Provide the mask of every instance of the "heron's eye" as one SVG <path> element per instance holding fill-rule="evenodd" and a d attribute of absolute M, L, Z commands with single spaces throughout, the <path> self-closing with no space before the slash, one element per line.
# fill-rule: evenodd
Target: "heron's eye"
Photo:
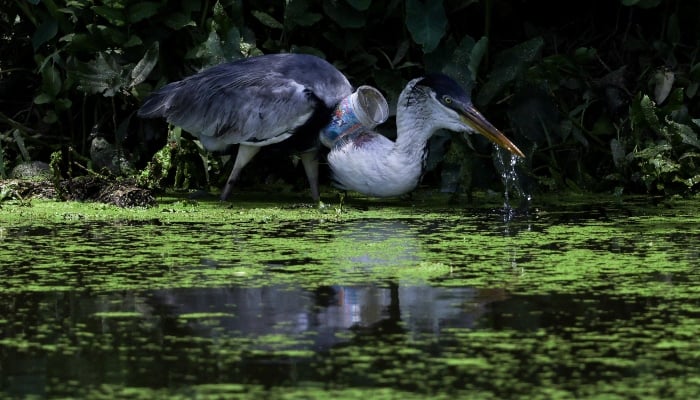
<path fill-rule="evenodd" d="M 453 101 L 451 97 L 447 96 L 443 96 L 443 100 L 445 104 L 449 104 L 448 105 L 452 103 L 452 101 Z"/>

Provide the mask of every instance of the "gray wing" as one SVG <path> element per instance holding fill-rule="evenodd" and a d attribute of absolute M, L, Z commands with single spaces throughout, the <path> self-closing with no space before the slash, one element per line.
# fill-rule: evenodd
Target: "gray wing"
<path fill-rule="evenodd" d="M 213 67 L 185 79 L 165 86 L 152 94 L 144 103 L 139 111 L 141 117 L 165 117 L 169 123 L 179 126 L 198 137 L 209 150 L 221 150 L 232 144 L 244 142 L 275 142 L 277 138 L 283 139 L 305 123 L 316 110 L 326 112 L 343 98 L 352 93 L 352 87 L 342 73 L 325 61 L 313 56 L 297 54 L 278 54 L 250 58 Z"/>

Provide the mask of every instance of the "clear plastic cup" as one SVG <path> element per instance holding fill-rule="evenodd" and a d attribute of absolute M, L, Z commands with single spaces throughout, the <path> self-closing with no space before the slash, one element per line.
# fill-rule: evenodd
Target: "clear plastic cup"
<path fill-rule="evenodd" d="M 389 110 L 387 101 L 381 93 L 376 89 L 370 86 L 360 86 L 356 91 L 339 102 L 334 111 L 331 122 L 320 132 L 320 141 L 327 147 L 332 148 L 336 143 L 339 138 L 360 130 L 367 128 L 371 129 L 385 121 L 388 117 Z"/>

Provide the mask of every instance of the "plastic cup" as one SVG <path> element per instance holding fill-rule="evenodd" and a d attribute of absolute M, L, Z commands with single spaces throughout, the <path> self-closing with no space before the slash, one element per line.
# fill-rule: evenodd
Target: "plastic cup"
<path fill-rule="evenodd" d="M 376 89 L 370 86 L 360 86 L 355 92 L 340 101 L 334 110 L 331 122 L 321 131 L 320 138 L 321 142 L 327 147 L 332 148 L 336 143 L 339 138 L 364 129 L 371 129 L 383 122 L 388 118 L 388 103 L 382 94 Z"/>

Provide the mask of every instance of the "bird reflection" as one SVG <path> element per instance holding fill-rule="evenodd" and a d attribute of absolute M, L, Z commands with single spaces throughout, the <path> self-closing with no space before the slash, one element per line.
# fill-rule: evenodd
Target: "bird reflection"
<path fill-rule="evenodd" d="M 382 335 L 405 334 L 423 334 L 440 335 L 445 327 L 476 328 L 483 316 L 489 312 L 489 304 L 504 300 L 507 296 L 506 289 L 485 289 L 470 287 L 438 287 L 430 284 L 432 277 L 444 277 L 450 270 L 436 270 L 434 276 L 422 275 L 416 280 L 416 271 L 423 273 L 421 263 L 425 244 L 419 239 L 425 224 L 412 221 L 370 219 L 343 222 L 343 229 L 334 230 L 335 234 L 326 238 L 326 245 L 331 247 L 353 245 L 351 251 L 339 252 L 326 261 L 332 284 L 313 287 L 275 283 L 274 276 L 277 272 L 268 271 L 270 280 L 258 287 L 235 286 L 212 288 L 171 289 L 152 291 L 141 295 L 147 300 L 140 303 L 140 313 L 153 314 L 162 324 L 161 329 L 180 335 L 184 327 L 196 336 L 210 336 L 231 335 L 254 338 L 270 335 L 282 335 L 305 339 L 289 346 L 317 351 L 327 349 L 356 337 L 375 338 Z M 346 268 L 352 273 L 346 281 L 334 277 L 333 273 L 344 273 Z M 211 315 L 202 319 L 181 316 L 195 316 L 199 314 Z M 210 259 L 206 267 L 215 268 L 217 263 Z M 284 282 L 290 282 L 287 271 Z M 114 307 L 115 302 L 106 301 Z"/>

